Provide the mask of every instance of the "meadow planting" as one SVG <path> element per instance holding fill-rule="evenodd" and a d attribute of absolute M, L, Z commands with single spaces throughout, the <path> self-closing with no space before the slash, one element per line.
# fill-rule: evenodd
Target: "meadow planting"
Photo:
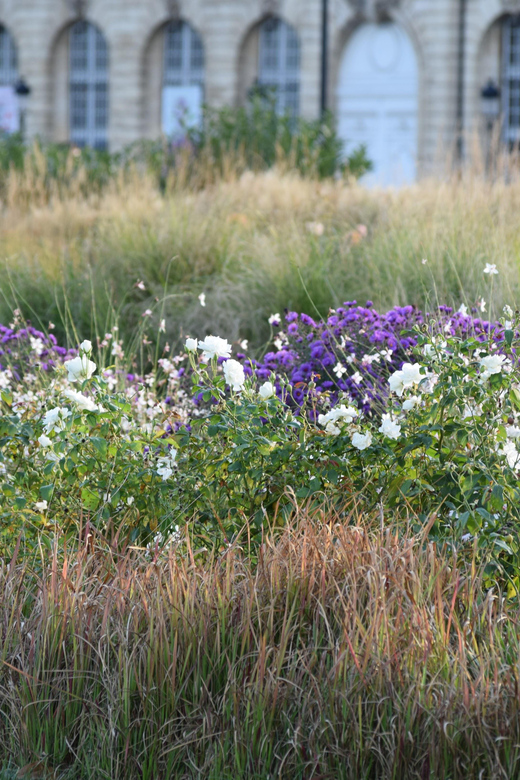
<path fill-rule="evenodd" d="M 201 187 L 173 172 L 160 188 L 150 173 L 129 165 L 86 194 L 71 180 L 54 192 L 42 184 L 41 197 L 27 198 L 27 168 L 9 171 L 0 221 L 5 266 L 0 282 L 0 778 L 313 778 L 317 779 L 516 777 L 519 757 L 520 422 L 518 229 L 519 183 L 487 180 L 473 173 L 392 192 L 366 191 L 345 174 L 336 180 L 277 170 L 248 172 L 221 163 L 219 176 Z"/>

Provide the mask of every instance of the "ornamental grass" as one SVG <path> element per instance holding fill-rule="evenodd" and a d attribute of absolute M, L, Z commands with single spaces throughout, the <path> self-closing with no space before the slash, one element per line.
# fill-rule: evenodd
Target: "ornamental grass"
<path fill-rule="evenodd" d="M 2 778 L 201 778 L 214 780 L 226 778 L 342 778 L 515 778 L 520 741 L 519 634 L 517 611 L 496 591 L 483 591 L 480 573 L 473 560 L 463 565 L 423 538 L 381 527 L 384 517 L 368 518 L 360 509 L 343 522 L 325 507 L 311 513 L 301 506 L 275 541 L 267 535 L 256 566 L 231 546 L 210 560 L 192 545 L 182 557 L 174 550 L 113 550 L 90 536 L 76 549 L 68 549 L 58 540 L 41 547 L 41 557 L 4 563 L 0 571 L 0 750 Z"/>
<path fill-rule="evenodd" d="M 174 350 L 185 334 L 202 337 L 213 332 L 233 341 L 246 338 L 257 352 L 269 339 L 268 316 L 286 309 L 323 317 L 347 300 L 373 301 L 376 309 L 383 312 L 396 305 L 432 310 L 439 304 L 473 307 L 486 301 L 485 317 L 493 319 L 506 303 L 514 307 L 520 301 L 518 212 L 520 201 L 520 183 L 512 174 L 510 183 L 491 181 L 474 171 L 442 181 L 426 180 L 398 191 L 369 191 L 349 181 L 316 181 L 277 171 L 230 175 L 199 191 L 180 184 L 161 193 L 151 178 L 135 170 L 110 182 L 101 193 L 56 193 L 48 203 L 6 197 L 0 216 L 1 253 L 4 265 L 0 280 L 0 322 L 8 323 L 12 309 L 18 307 L 34 326 L 46 328 L 52 320 L 59 343 L 72 346 L 83 338 L 101 337 L 116 321 L 127 345 L 142 326 L 148 339 L 156 340 L 161 319 L 166 316 L 166 338 Z M 481 273 L 487 263 L 501 270 L 493 283 L 493 296 L 489 296 L 489 279 Z M 199 303 L 199 294 L 206 293 L 205 307 Z"/>

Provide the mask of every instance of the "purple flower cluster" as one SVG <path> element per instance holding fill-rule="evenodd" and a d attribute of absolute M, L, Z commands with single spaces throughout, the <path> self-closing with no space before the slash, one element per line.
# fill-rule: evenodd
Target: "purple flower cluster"
<path fill-rule="evenodd" d="M 386 403 L 388 377 L 409 359 L 418 337 L 411 329 L 423 325 L 431 332 L 455 335 L 463 338 L 470 335 L 481 341 L 492 339 L 502 341 L 504 332 L 500 323 L 492 323 L 458 312 L 447 306 L 440 306 L 434 314 L 424 313 L 412 305 L 394 308 L 384 314 L 377 313 L 370 301 L 364 306 L 358 306 L 356 301 L 348 301 L 336 310 L 331 311 L 326 321 L 317 321 L 308 315 L 290 311 L 285 314 L 286 329 L 279 337 L 278 350 L 267 352 L 261 361 L 250 361 L 243 353 L 237 356 L 244 364 L 245 371 L 251 373 L 252 366 L 259 380 L 264 381 L 274 374 L 277 395 L 285 397 L 296 410 L 306 401 L 310 403 L 310 415 L 315 414 L 326 397 L 333 406 L 341 393 L 347 393 L 355 404 L 367 414 L 379 409 Z M 283 387 L 284 381 L 290 385 L 290 393 Z"/>
<path fill-rule="evenodd" d="M 16 381 L 20 381 L 25 373 L 37 367 L 45 371 L 51 370 L 57 364 L 77 355 L 77 350 L 58 346 L 56 338 L 53 334 L 46 334 L 29 325 L 20 328 L 14 327 L 8 327 L 0 324 L 0 372 L 10 368 Z"/>

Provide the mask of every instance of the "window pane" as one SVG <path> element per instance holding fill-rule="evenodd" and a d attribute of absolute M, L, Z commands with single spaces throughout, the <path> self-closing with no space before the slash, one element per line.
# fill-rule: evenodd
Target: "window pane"
<path fill-rule="evenodd" d="M 204 78 L 204 49 L 201 37 L 186 22 L 172 22 L 166 27 L 164 45 L 164 58 L 163 83 L 175 85 L 203 84 Z"/>
<path fill-rule="evenodd" d="M 72 130 L 86 129 L 87 125 L 87 84 L 71 84 L 70 105 L 70 124 Z"/>
<path fill-rule="evenodd" d="M 108 47 L 103 33 L 93 25 L 87 22 L 77 22 L 70 30 L 70 139 L 75 143 L 99 148 L 106 147 L 108 120 Z"/>
<path fill-rule="evenodd" d="M 275 95 L 276 101 L 276 110 L 281 113 L 290 112 L 294 117 L 299 113 L 299 83 L 300 49 L 298 37 L 296 31 L 281 19 L 268 18 L 260 26 L 258 83 Z"/>
<path fill-rule="evenodd" d="M 97 130 L 106 128 L 108 119 L 108 92 L 106 84 L 97 84 L 95 87 L 95 117 L 94 125 Z"/>
<path fill-rule="evenodd" d="M 17 68 L 16 46 L 12 37 L 6 28 L 0 26 L 0 83 L 6 85 L 11 85 L 15 83 L 18 77 Z"/>

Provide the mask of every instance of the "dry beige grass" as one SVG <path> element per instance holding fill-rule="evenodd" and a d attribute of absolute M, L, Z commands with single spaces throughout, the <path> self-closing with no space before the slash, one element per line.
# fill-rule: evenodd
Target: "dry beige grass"
<path fill-rule="evenodd" d="M 268 314 L 286 307 L 324 314 L 346 299 L 371 300 L 381 309 L 409 303 L 431 308 L 439 303 L 474 306 L 482 296 L 488 302 L 487 313 L 497 316 L 502 306 L 520 302 L 518 213 L 520 204 L 520 179 L 490 181 L 474 172 L 440 181 L 428 180 L 398 191 L 369 191 L 354 183 L 309 180 L 290 173 L 246 173 L 239 177 L 231 175 L 198 191 L 174 185 L 162 196 L 148 176 L 132 171 L 112 181 L 101 193 L 86 197 L 72 190 L 44 204 L 15 196 L 15 184 L 0 217 L 1 250 L 6 268 L 0 287 L 7 301 L 0 309 L 0 318 L 6 320 L 15 301 L 10 285 L 33 320 L 37 315 L 45 326 L 49 318 L 59 319 L 57 298 L 63 311 L 65 299 L 79 320 L 76 324 L 85 336 L 92 335 L 92 297 L 103 323 L 117 316 L 127 337 L 136 329 L 142 311 L 167 292 L 172 297 L 168 315 L 170 340 L 178 338 L 181 330 L 201 334 L 209 328 L 231 338 L 248 337 L 258 345 L 266 338 Z M 500 274 L 491 280 L 483 274 L 485 263 L 496 263 Z M 138 295 L 132 287 L 138 278 L 145 281 L 149 295 Z M 208 306 L 202 311 L 196 296 L 205 290 Z"/>

